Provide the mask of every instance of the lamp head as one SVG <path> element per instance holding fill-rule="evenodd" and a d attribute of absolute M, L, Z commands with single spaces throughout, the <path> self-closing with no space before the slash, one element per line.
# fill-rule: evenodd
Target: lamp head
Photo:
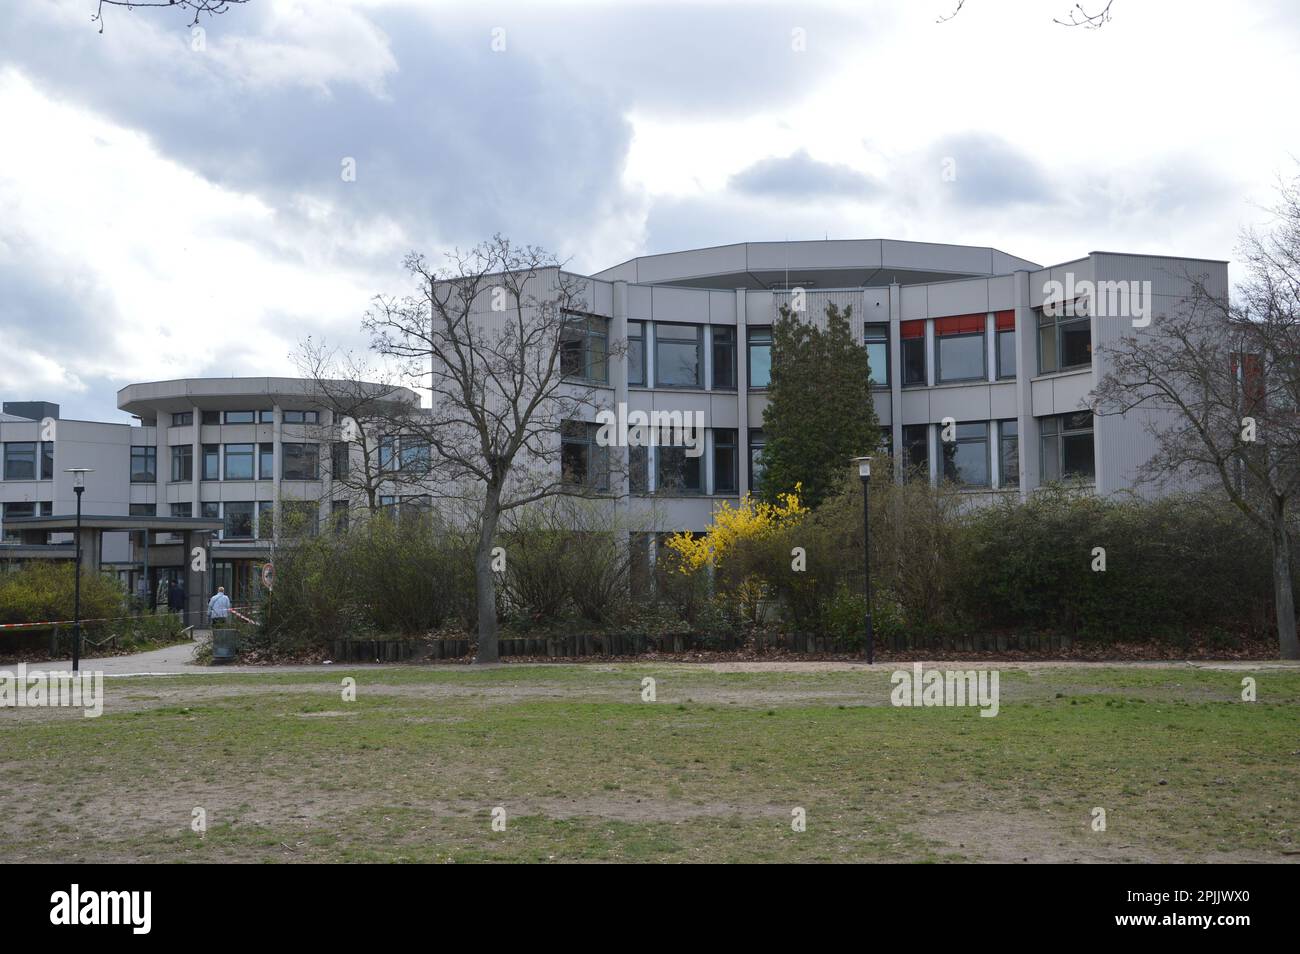
<path fill-rule="evenodd" d="M 68 468 L 64 471 L 73 475 L 73 487 L 79 489 L 84 488 L 84 480 L 85 474 L 93 472 L 93 468 Z"/>
<path fill-rule="evenodd" d="M 870 476 L 871 456 L 853 457 L 853 461 L 857 466 L 859 476 L 863 479 L 868 479 Z"/>

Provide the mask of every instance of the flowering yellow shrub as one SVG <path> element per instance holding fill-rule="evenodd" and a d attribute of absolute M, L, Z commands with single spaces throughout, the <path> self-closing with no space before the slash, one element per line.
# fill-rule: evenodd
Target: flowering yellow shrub
<path fill-rule="evenodd" d="M 734 545 L 741 540 L 758 539 L 798 521 L 809 511 L 800 501 L 801 484 L 796 484 L 794 492 L 778 495 L 778 502 L 774 504 L 759 501 L 748 495 L 738 507 L 724 501 L 715 512 L 707 534 L 698 537 L 686 532 L 674 534 L 667 542 L 666 546 L 680 556 L 679 571 L 689 575 L 710 563 L 717 564 Z"/>

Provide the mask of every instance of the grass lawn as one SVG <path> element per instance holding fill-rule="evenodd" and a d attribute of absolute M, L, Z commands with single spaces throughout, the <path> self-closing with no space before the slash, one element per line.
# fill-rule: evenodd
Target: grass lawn
<path fill-rule="evenodd" d="M 8 861 L 1296 861 L 1300 850 L 1300 669 L 1072 668 L 1001 669 L 1001 714 L 983 719 L 976 708 L 894 708 L 888 669 L 725 671 L 742 667 L 639 664 L 615 665 L 331 669 L 309 674 L 242 674 L 110 679 L 101 719 L 66 710 L 0 709 L 0 828 Z M 1241 702 L 1241 681 L 1248 674 L 1258 680 L 1258 703 Z M 644 676 L 657 679 L 657 702 L 640 701 Z M 357 679 L 357 701 L 341 700 L 340 680 Z M 191 831 L 193 809 L 206 810 L 207 832 Z M 1093 808 L 1106 810 L 1106 831 L 1092 831 Z M 806 810 L 806 831 L 791 830 L 794 808 Z M 491 812 L 505 809 L 506 831 L 492 831 Z"/>

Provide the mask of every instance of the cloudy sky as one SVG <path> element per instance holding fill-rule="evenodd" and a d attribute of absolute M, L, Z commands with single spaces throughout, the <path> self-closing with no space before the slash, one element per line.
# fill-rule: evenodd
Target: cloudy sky
<path fill-rule="evenodd" d="M 402 254 L 471 245 L 497 231 L 551 249 L 578 271 L 597 270 L 638 254 L 748 240 L 880 237 L 987 245 L 1048 265 L 1097 249 L 1232 258 L 1240 228 L 1263 223 L 1273 181 L 1298 169 L 1300 114 L 1291 104 L 1300 74 L 1300 5 L 1291 0 L 1114 0 L 1112 22 L 1096 31 L 1059 27 L 1070 0 L 971 0 L 947 23 L 956 0 L 779 4 L 712 2 L 439 3 L 410 0 L 252 0 L 192 30 L 183 11 L 107 8 L 103 33 L 91 21 L 97 0 L 36 0 L 0 4 L 0 398 L 56 400 L 68 416 L 121 421 L 114 392 L 126 383 L 186 376 L 292 374 L 289 353 L 305 335 L 364 348 L 358 325 L 373 294 L 403 292 Z"/>

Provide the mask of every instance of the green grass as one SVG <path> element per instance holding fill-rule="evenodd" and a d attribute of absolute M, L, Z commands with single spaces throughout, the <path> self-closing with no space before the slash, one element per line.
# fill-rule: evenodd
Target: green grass
<path fill-rule="evenodd" d="M 889 706 L 889 672 L 720 672 L 688 665 L 510 666 L 482 671 L 453 667 L 108 680 L 105 715 L 97 720 L 62 711 L 0 710 L 0 828 L 10 860 L 165 861 L 605 861 L 1294 860 L 1300 767 L 1300 670 L 1258 670 L 1259 703 L 1240 702 L 1242 672 L 1176 668 L 1002 670 L 1000 715 L 981 719 L 977 709 L 908 709 Z M 642 703 L 640 681 L 647 674 L 657 679 L 658 701 Z M 340 700 L 340 679 L 357 678 L 357 702 Z M 1107 831 L 1090 830 L 1092 808 L 1106 808 Z M 207 812 L 207 833 L 190 831 L 191 811 Z M 807 830 L 790 830 L 794 807 L 806 809 Z M 491 810 L 506 811 L 506 831 L 492 831 Z"/>

